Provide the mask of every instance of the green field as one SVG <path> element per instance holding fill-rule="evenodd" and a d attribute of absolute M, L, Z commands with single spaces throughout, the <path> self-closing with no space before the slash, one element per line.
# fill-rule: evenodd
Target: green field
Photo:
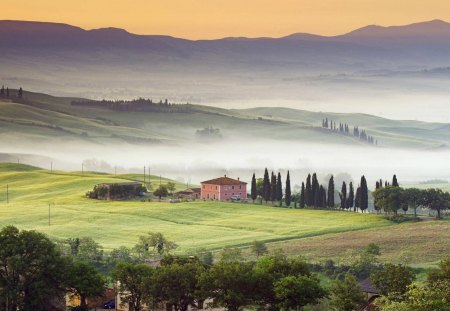
<path fill-rule="evenodd" d="M 332 233 L 389 226 L 390 222 L 374 215 L 364 215 L 326 211 L 299 210 L 244 204 L 209 202 L 169 203 L 133 201 L 112 202 L 87 199 L 83 195 L 97 183 L 121 180 L 119 176 L 81 173 L 51 172 L 21 165 L 1 164 L 0 169 L 0 180 L 3 190 L 0 196 L 0 226 L 12 224 L 25 229 L 36 229 L 56 238 L 91 236 L 108 249 L 123 245 L 131 246 L 137 241 L 138 236 L 150 231 L 161 231 L 180 245 L 179 251 L 183 252 L 199 248 L 218 249 L 228 245 L 246 245 L 254 239 L 268 241 L 280 241 Z M 7 183 L 10 190 L 10 203 L 6 205 L 5 190 Z M 48 225 L 48 203 L 54 204 L 51 208 L 51 226 Z"/>
<path fill-rule="evenodd" d="M 272 250 L 281 248 L 288 254 L 300 254 L 312 260 L 337 259 L 343 256 L 351 249 L 361 249 L 369 243 L 374 242 L 380 245 L 385 259 L 395 260 L 402 254 L 410 254 L 413 263 L 421 265 L 434 262 L 450 252 L 450 221 L 430 221 L 397 225 L 378 215 L 333 211 L 291 209 L 254 205 L 250 203 L 198 202 L 175 203 L 130 201 L 98 201 L 85 198 L 84 194 L 98 183 L 131 180 L 139 180 L 139 175 L 115 175 L 74 172 L 52 172 L 29 166 L 16 164 L 0 164 L 0 226 L 13 225 L 23 229 L 34 229 L 47 234 L 54 239 L 89 236 L 93 238 L 108 250 L 124 245 L 132 248 L 140 236 L 150 231 L 161 232 L 179 245 L 177 253 L 187 253 L 202 249 L 218 250 L 226 246 L 246 247 L 254 240 L 266 241 Z M 10 203 L 6 204 L 5 190 L 8 183 Z M 48 224 L 49 203 L 51 203 L 51 225 Z M 159 177 L 152 176 L 152 183 L 159 183 Z M 185 186 L 177 183 L 178 190 Z"/>

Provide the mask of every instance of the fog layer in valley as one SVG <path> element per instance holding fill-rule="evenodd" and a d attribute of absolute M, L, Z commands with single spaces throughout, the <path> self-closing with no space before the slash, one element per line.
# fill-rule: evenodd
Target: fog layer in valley
<path fill-rule="evenodd" d="M 259 141 L 255 143 L 237 141 L 233 143 L 194 144 L 173 146 L 154 146 L 150 147 L 126 145 L 104 145 L 64 143 L 63 142 L 43 144 L 39 146 L 1 146 L 0 152 L 11 156 L 7 158 L 3 154 L 3 160 L 18 161 L 35 165 L 48 169 L 52 160 L 54 169 L 81 171 L 82 162 L 85 170 L 100 171 L 114 173 L 115 169 L 119 173 L 132 172 L 143 173 L 143 166 L 150 167 L 152 175 L 159 175 L 172 178 L 185 183 L 197 184 L 201 181 L 226 174 L 250 182 L 251 175 L 254 171 L 258 177 L 262 177 L 265 166 L 270 170 L 285 172 L 290 169 L 292 184 L 300 184 L 308 173 L 317 172 L 323 183 L 326 175 L 345 173 L 350 175 L 353 180 L 357 182 L 361 175 L 365 175 L 371 186 L 378 178 L 389 179 L 396 173 L 401 183 L 414 183 L 434 179 L 450 180 L 450 151 L 435 152 L 429 151 L 393 150 L 377 147 L 355 147 L 297 143 L 278 141 Z"/>

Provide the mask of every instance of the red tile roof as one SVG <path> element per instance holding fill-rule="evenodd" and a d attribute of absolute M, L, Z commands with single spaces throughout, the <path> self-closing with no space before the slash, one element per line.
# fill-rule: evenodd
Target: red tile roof
<path fill-rule="evenodd" d="M 224 176 L 225 177 L 222 177 L 206 181 L 201 182 L 201 184 L 205 184 L 222 185 L 243 185 L 248 183 L 244 182 L 234 179 Z"/>

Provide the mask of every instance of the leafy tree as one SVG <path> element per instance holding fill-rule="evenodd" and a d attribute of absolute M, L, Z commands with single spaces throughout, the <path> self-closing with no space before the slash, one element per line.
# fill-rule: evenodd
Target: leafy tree
<path fill-rule="evenodd" d="M 371 275 L 371 279 L 373 283 L 380 292 L 383 295 L 387 296 L 391 299 L 395 301 L 400 301 L 404 299 L 404 296 L 408 289 L 408 286 L 414 281 L 415 277 L 410 267 L 404 266 L 400 264 L 398 265 L 388 263 L 383 266 L 383 268 Z"/>
<path fill-rule="evenodd" d="M 134 259 L 132 255 L 132 251 L 131 249 L 124 246 L 120 246 L 119 248 L 115 249 L 112 250 L 109 255 L 109 259 L 112 263 L 114 265 L 118 263 L 119 262 L 126 262 L 130 263 L 134 262 Z"/>
<path fill-rule="evenodd" d="M 163 185 L 161 185 L 152 193 L 160 199 L 163 197 L 167 197 L 169 193 L 167 186 Z"/>
<path fill-rule="evenodd" d="M 334 195 L 335 189 L 334 182 L 334 178 L 332 175 L 329 180 L 328 187 L 328 198 L 327 205 L 329 208 L 333 208 L 335 206 Z"/>
<path fill-rule="evenodd" d="M 198 251 L 196 255 L 201 263 L 204 265 L 208 266 L 212 266 L 214 261 L 214 257 L 212 252 L 205 249 L 202 249 Z"/>
<path fill-rule="evenodd" d="M 368 188 L 366 179 L 364 175 L 361 177 L 360 188 L 360 198 L 359 196 L 360 210 L 364 212 L 368 207 Z"/>
<path fill-rule="evenodd" d="M 256 256 L 258 258 L 263 255 L 268 253 L 268 251 L 267 247 L 264 242 L 255 240 L 252 242 L 251 249 L 251 250 Z"/>
<path fill-rule="evenodd" d="M 438 268 L 431 271 L 430 272 L 428 276 L 428 282 L 431 283 L 435 283 L 440 281 L 444 281 L 449 283 L 450 285 L 450 257 L 446 257 L 439 263 Z"/>
<path fill-rule="evenodd" d="M 434 210 L 437 212 L 437 218 L 441 218 L 441 211 L 450 208 L 450 194 L 447 192 L 444 193 L 441 189 L 427 189 L 424 193 L 424 200 L 423 198 L 424 205 L 428 207 L 429 209 Z"/>
<path fill-rule="evenodd" d="M 257 197 L 257 187 L 255 174 L 253 173 L 251 184 L 251 197 L 254 204 Z"/>
<path fill-rule="evenodd" d="M 155 281 L 158 285 L 155 287 L 157 300 L 165 302 L 169 308 L 166 310 L 172 310 L 173 306 L 175 310 L 187 311 L 189 305 L 198 306 L 197 302 L 204 302 L 204 296 L 199 297 L 200 287 L 198 280 L 198 276 L 202 274 L 206 269 L 197 261 L 189 261 L 182 264 L 176 262 L 168 265 L 164 265 L 157 270 Z"/>
<path fill-rule="evenodd" d="M 239 311 L 246 305 L 251 304 L 254 286 L 251 263 L 233 262 L 226 262 L 222 261 L 212 266 L 210 270 L 203 273 L 200 277 L 199 283 L 202 290 L 205 294 L 205 296 L 212 298 L 212 305 L 225 307 L 228 311 Z"/>
<path fill-rule="evenodd" d="M 223 248 L 223 250 L 218 254 L 219 261 L 228 263 L 233 262 L 239 262 L 244 260 L 241 249 L 228 246 L 227 246 Z"/>
<path fill-rule="evenodd" d="M 295 276 L 291 275 L 278 280 L 274 285 L 274 290 L 280 306 L 282 306 L 283 310 L 298 310 L 308 304 L 314 304 L 326 295 L 326 291 L 320 286 L 320 282 L 315 276 Z"/>
<path fill-rule="evenodd" d="M 345 181 L 343 181 L 340 194 L 339 193 L 341 203 L 340 204 L 341 209 L 345 209 L 347 208 L 346 203 L 347 205 L 347 190 Z"/>
<path fill-rule="evenodd" d="M 69 290 L 75 295 L 78 295 L 80 298 L 80 307 L 87 307 L 87 298 L 93 298 L 100 297 L 104 294 L 105 286 L 105 281 L 102 275 L 98 272 L 96 268 L 88 264 L 81 262 L 74 262 L 69 269 L 68 286 Z"/>
<path fill-rule="evenodd" d="M 339 280 L 335 282 L 331 290 L 330 305 L 332 306 L 332 310 L 337 311 L 351 311 L 355 310 L 365 302 L 365 296 L 361 290 L 357 280 L 353 275 L 347 273 L 343 280 Z"/>
<path fill-rule="evenodd" d="M 257 195 L 261 196 L 262 199 L 263 197 L 264 191 L 263 187 L 264 189 L 264 180 L 262 178 L 258 178 L 256 181 L 256 182 Z"/>
<path fill-rule="evenodd" d="M 423 202 L 423 194 L 422 190 L 415 188 L 406 188 L 408 189 L 404 189 L 404 194 L 406 201 L 406 205 L 414 210 L 414 216 L 416 219 L 417 215 L 417 209 Z"/>
<path fill-rule="evenodd" d="M 302 183 L 300 197 L 300 206 L 301 208 L 305 208 L 306 203 L 306 199 L 305 195 L 306 197 L 305 185 L 303 181 Z"/>
<path fill-rule="evenodd" d="M 16 227 L 8 226 L 0 230 L 0 309 L 8 311 L 25 310 L 43 311 L 51 308 L 50 303 L 56 297 L 64 296 L 65 292 L 66 269 L 68 265 L 66 260 L 62 257 L 55 245 L 45 235 L 32 231 L 19 231 Z"/>
<path fill-rule="evenodd" d="M 175 183 L 171 182 L 168 182 L 166 186 L 167 189 L 170 194 L 171 194 L 176 190 L 176 186 Z"/>
<path fill-rule="evenodd" d="M 135 245 L 134 249 L 138 254 L 139 258 L 145 258 L 151 255 L 150 248 L 152 248 L 160 257 L 164 254 L 168 253 L 172 250 L 176 249 L 178 246 L 176 243 L 165 238 L 163 234 L 159 232 L 149 232 L 147 235 L 139 237 L 139 242 Z"/>
<path fill-rule="evenodd" d="M 98 243 L 91 237 L 82 237 L 80 241 L 77 254 L 74 259 L 81 261 L 92 264 L 98 268 L 102 263 L 104 252 L 102 246 Z"/>
<path fill-rule="evenodd" d="M 291 192 L 290 177 L 289 170 L 287 173 L 286 183 L 285 192 L 285 203 L 287 207 L 290 207 L 292 197 L 291 196 Z"/>
<path fill-rule="evenodd" d="M 119 263 L 113 271 L 112 276 L 113 280 L 119 282 L 119 286 L 118 290 L 123 302 L 128 304 L 131 310 L 136 311 L 142 311 L 144 302 L 153 300 L 155 295 L 151 289 L 151 284 L 154 284 L 155 274 L 154 268 L 143 264 L 134 265 L 129 263 Z"/>

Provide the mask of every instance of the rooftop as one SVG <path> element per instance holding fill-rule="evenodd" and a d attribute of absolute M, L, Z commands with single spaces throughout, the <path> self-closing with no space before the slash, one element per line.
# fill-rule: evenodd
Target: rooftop
<path fill-rule="evenodd" d="M 225 175 L 226 176 L 222 177 L 205 181 L 201 182 L 201 184 L 205 184 L 222 185 L 244 185 L 248 183 L 244 182 L 243 182 L 238 179 L 240 178 L 236 179 L 238 180 L 230 178 Z"/>

